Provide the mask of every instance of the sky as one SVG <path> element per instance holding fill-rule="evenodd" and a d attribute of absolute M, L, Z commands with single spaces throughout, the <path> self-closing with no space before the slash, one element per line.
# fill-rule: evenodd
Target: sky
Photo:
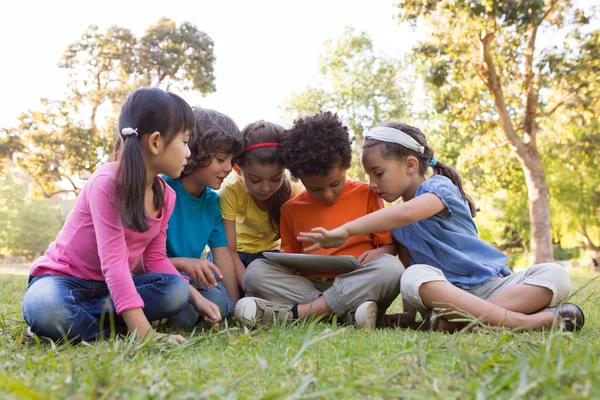
<path fill-rule="evenodd" d="M 190 21 L 213 39 L 216 58 L 215 71 L 217 92 L 203 97 L 196 93 L 183 94 L 190 104 L 212 108 L 229 115 L 241 126 L 259 119 L 282 123 L 288 122 L 288 118 L 280 108 L 293 92 L 299 92 L 318 78 L 318 60 L 326 40 L 339 35 L 345 27 L 351 26 L 369 33 L 377 49 L 391 56 L 400 56 L 410 50 L 417 34 L 409 28 L 400 26 L 394 19 L 394 0 L 311 0 L 293 1 L 283 0 L 229 1 L 225 0 L 169 1 L 131 1 L 127 0 L 79 1 L 54 0 L 42 1 L 3 2 L 0 6 L 0 72 L 3 94 L 0 98 L 0 127 L 14 126 L 18 115 L 25 110 L 38 108 L 41 97 L 55 99 L 63 98 L 68 80 L 67 73 L 57 66 L 66 47 L 79 39 L 87 27 L 93 23 L 104 29 L 113 24 L 129 28 L 138 36 L 164 16 L 177 22 Z"/>

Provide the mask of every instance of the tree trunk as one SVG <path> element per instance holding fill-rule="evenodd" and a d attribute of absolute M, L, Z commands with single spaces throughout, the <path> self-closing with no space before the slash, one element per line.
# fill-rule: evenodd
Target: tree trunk
<path fill-rule="evenodd" d="M 525 119 L 527 142 L 523 141 L 516 132 L 508 110 L 501 83 L 496 71 L 490 47 L 494 34 L 493 32 L 485 32 L 481 38 L 481 74 L 486 78 L 485 82 L 494 100 L 503 132 L 509 143 L 510 148 L 515 154 L 521 165 L 525 175 L 528 192 L 530 223 L 530 257 L 532 264 L 554 261 L 551 230 L 549 192 L 535 138 L 535 110 L 533 115 L 527 115 Z M 534 110 L 537 105 L 528 90 L 527 103 L 528 111 Z"/>
<path fill-rule="evenodd" d="M 525 175 L 528 192 L 530 224 L 530 234 L 531 240 L 530 244 L 532 264 L 537 264 L 554 260 L 553 253 L 553 244 L 551 231 L 550 200 L 549 192 L 539 154 L 536 150 L 528 152 L 530 153 L 524 158 L 519 155 L 519 159 Z"/>
<path fill-rule="evenodd" d="M 354 160 L 357 160 L 358 164 L 357 177 L 357 179 L 363 182 L 368 182 L 368 181 L 360 163 L 360 153 L 364 142 L 364 138 L 360 135 L 356 133 L 354 135 L 354 141 L 356 153 L 353 157 Z"/>

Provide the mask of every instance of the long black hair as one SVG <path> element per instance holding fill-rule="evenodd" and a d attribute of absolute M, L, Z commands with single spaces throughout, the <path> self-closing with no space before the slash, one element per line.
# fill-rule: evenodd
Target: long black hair
<path fill-rule="evenodd" d="M 114 181 L 115 194 L 118 198 L 121 220 L 124 227 L 137 232 L 144 232 L 149 229 L 145 206 L 146 168 L 140 140 L 145 135 L 159 131 L 167 146 L 180 133 L 192 130 L 194 126 L 194 118 L 191 107 L 180 97 L 174 93 L 166 92 L 158 88 L 140 88 L 130 94 L 121 109 L 118 128 L 121 141 L 117 149 L 116 158 L 118 165 Z M 158 210 L 164 206 L 164 197 L 163 188 L 159 180 L 155 178 L 152 188 L 153 192 L 154 205 Z M 137 132 L 129 135 L 122 134 L 128 128 Z"/>

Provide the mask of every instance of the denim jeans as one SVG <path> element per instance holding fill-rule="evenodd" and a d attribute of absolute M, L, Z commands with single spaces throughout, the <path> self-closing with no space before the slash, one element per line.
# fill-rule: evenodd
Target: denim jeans
<path fill-rule="evenodd" d="M 201 295 L 218 306 L 220 310 L 223 319 L 232 317 L 235 303 L 229 295 L 221 281 L 218 278 L 214 272 L 212 272 L 218 284 L 218 287 L 211 287 L 207 289 L 203 287 L 199 287 L 194 281 L 191 276 L 184 272 L 180 272 L 182 275 L 187 276 L 190 280 L 190 284 L 199 291 Z M 168 325 L 180 329 L 189 329 L 194 327 L 202 321 L 199 314 L 191 304 L 187 304 L 182 311 L 168 320 Z"/>
<path fill-rule="evenodd" d="M 114 333 L 127 333 L 127 327 L 122 317 L 117 314 L 105 281 L 88 280 L 69 276 L 44 275 L 36 277 L 31 277 L 23 300 L 22 311 L 25 321 L 34 334 L 55 340 L 66 337 L 71 340 L 79 341 L 83 340 L 88 341 L 101 337 L 109 337 L 111 333 L 111 319 L 114 324 Z M 179 274 L 146 273 L 132 276 L 137 290 L 144 302 L 143 312 L 149 321 L 159 320 L 170 317 L 180 312 L 189 301 L 190 294 L 188 284 Z"/>

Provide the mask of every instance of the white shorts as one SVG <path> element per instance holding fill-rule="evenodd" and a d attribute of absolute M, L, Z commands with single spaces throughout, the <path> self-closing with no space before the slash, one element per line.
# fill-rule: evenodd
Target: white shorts
<path fill-rule="evenodd" d="M 523 284 L 545 287 L 552 291 L 553 295 L 549 308 L 563 302 L 570 296 L 571 288 L 570 276 L 562 266 L 554 263 L 544 263 L 535 265 L 527 269 L 503 278 L 493 278 L 476 288 L 463 290 L 483 299 L 487 299 L 496 293 L 512 285 Z M 424 264 L 415 264 L 406 269 L 401 279 L 401 297 L 423 314 L 427 309 L 420 298 L 419 289 L 423 283 L 435 281 L 448 281 L 440 269 Z"/>

